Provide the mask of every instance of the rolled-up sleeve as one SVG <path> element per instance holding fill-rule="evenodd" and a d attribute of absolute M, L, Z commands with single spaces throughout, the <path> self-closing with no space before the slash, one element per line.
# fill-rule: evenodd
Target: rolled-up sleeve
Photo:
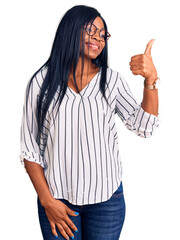
<path fill-rule="evenodd" d="M 133 95 L 130 89 L 128 84 L 121 74 L 117 72 L 117 79 L 118 77 L 117 86 L 117 92 L 116 99 L 115 114 L 116 112 L 126 127 L 128 129 L 133 132 L 137 135 L 144 138 L 147 138 L 152 136 L 156 128 L 158 127 L 161 120 L 160 119 L 159 113 L 158 112 L 158 117 L 145 111 L 144 110 L 141 106 L 141 105 L 138 101 Z"/>
<path fill-rule="evenodd" d="M 24 96 L 24 101 L 22 118 L 21 122 L 20 137 L 20 154 L 19 156 L 21 164 L 25 167 L 24 163 L 24 159 L 28 160 L 29 161 L 34 162 L 38 164 L 44 168 L 44 164 L 43 157 L 40 153 L 40 149 L 37 140 L 37 133 L 38 129 L 37 122 L 37 91 L 36 86 L 33 80 L 32 81 L 31 85 L 29 84 L 30 80 L 27 85 Z"/>

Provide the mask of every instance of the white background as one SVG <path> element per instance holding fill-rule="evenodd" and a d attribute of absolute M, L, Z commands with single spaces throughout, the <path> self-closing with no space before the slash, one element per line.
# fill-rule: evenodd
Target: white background
<path fill-rule="evenodd" d="M 83 4 L 97 8 L 107 23 L 108 29 L 112 36 L 108 43 L 109 55 L 109 67 L 120 72 L 127 81 L 134 96 L 141 102 L 143 97 L 143 77 L 132 74 L 129 64 L 131 56 L 144 53 L 147 44 L 151 39 L 155 39 L 152 49 L 152 58 L 161 81 L 159 92 L 159 111 L 161 118 L 161 123 L 151 138 L 143 138 L 139 137 L 125 128 L 118 116 L 116 116 L 120 150 L 123 166 L 123 179 L 124 195 L 126 203 L 126 216 L 120 239 L 125 240 L 136 239 L 141 240 L 180 239 L 180 196 L 179 192 L 180 176 L 179 137 L 180 133 L 179 124 L 180 117 L 179 110 L 180 83 L 179 64 L 180 43 L 179 26 L 180 19 L 178 1 L 153 0 L 99 1 L 94 0 L 88 1 L 52 1 L 39 0 L 23 1 L 17 0 L 4 2 L 0 8 L 1 40 L 0 48 L 1 74 L 0 101 L 1 113 L 0 123 L 1 129 L 1 172 L 0 176 L 1 192 L 0 212 L 1 216 L 1 233 L 2 239 L 14 239 L 23 240 L 42 239 L 37 210 L 37 195 L 34 188 L 19 159 L 20 149 L 20 127 L 25 87 L 32 74 L 48 59 L 57 27 L 62 16 L 67 10 L 75 5 Z"/>

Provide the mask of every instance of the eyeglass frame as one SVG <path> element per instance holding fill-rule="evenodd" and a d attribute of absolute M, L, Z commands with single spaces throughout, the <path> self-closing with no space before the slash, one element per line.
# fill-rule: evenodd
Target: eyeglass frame
<path fill-rule="evenodd" d="M 86 33 L 90 36 L 94 36 L 96 34 L 97 30 L 101 30 L 99 32 L 102 30 L 105 30 L 107 36 L 107 34 L 109 34 L 108 37 L 108 39 L 105 39 L 100 41 L 105 41 L 109 40 L 109 39 L 111 36 L 111 35 L 107 30 L 106 32 L 105 28 L 97 28 L 97 26 L 92 23 L 91 22 L 91 26 L 92 28 L 92 24 L 95 28 L 96 29 L 94 34 L 92 35 L 90 35 L 86 30 Z M 82 28 L 85 30 L 90 29 L 86 27 L 90 24 L 89 23 L 85 25 L 87 26 Z M 100 34 L 99 35 L 100 37 Z"/>

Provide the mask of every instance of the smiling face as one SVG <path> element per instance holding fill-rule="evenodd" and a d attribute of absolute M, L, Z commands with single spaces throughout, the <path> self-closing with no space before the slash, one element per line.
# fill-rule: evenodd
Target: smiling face
<path fill-rule="evenodd" d="M 84 57 L 88 57 L 88 48 L 89 50 L 89 58 L 91 59 L 95 59 L 102 51 L 105 45 L 105 41 L 102 41 L 102 37 L 100 37 L 100 31 L 99 29 L 104 28 L 104 24 L 103 23 L 102 19 L 98 16 L 93 22 L 93 23 L 98 29 L 95 34 L 92 36 L 88 35 L 88 34 L 84 29 L 84 38 L 85 42 L 84 51 Z M 80 46 L 80 52 L 82 48 L 82 37 L 81 35 Z M 101 34 L 102 35 L 104 34 L 105 30 L 105 28 L 104 30 Z M 95 28 L 92 24 L 91 29 L 94 28 L 95 30 Z M 90 27 L 91 26 L 87 27 L 90 28 Z M 91 44 L 88 44 L 89 43 Z"/>

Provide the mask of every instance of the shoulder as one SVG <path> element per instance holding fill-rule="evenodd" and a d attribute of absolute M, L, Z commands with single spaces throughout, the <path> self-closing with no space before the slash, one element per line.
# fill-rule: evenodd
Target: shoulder
<path fill-rule="evenodd" d="M 109 80 L 110 85 L 112 85 L 117 89 L 119 89 L 119 91 L 123 91 L 122 92 L 127 90 L 127 88 L 130 92 L 130 90 L 129 86 L 126 80 L 120 72 L 116 70 L 111 68 L 107 68 L 107 77 Z"/>
<path fill-rule="evenodd" d="M 107 82 L 109 82 L 111 84 L 116 86 L 116 87 L 120 84 L 121 84 L 123 77 L 120 73 L 120 72 L 114 69 L 108 67 L 107 70 Z"/>
<path fill-rule="evenodd" d="M 116 78 L 114 79 L 121 77 L 122 76 L 119 71 L 116 70 L 109 67 L 107 69 L 107 74 L 111 76 L 111 78 Z"/>
<path fill-rule="evenodd" d="M 47 68 L 48 70 L 47 66 L 44 66 L 44 67 L 40 69 L 34 73 L 29 81 L 28 81 L 26 89 L 30 88 L 34 93 L 39 93 L 41 89 L 43 82 L 47 73 Z"/>
<path fill-rule="evenodd" d="M 46 67 L 46 66 L 42 68 L 35 74 L 34 79 L 34 84 L 36 85 L 36 89 L 39 91 L 40 90 L 44 80 L 47 73 L 48 67 Z"/>

